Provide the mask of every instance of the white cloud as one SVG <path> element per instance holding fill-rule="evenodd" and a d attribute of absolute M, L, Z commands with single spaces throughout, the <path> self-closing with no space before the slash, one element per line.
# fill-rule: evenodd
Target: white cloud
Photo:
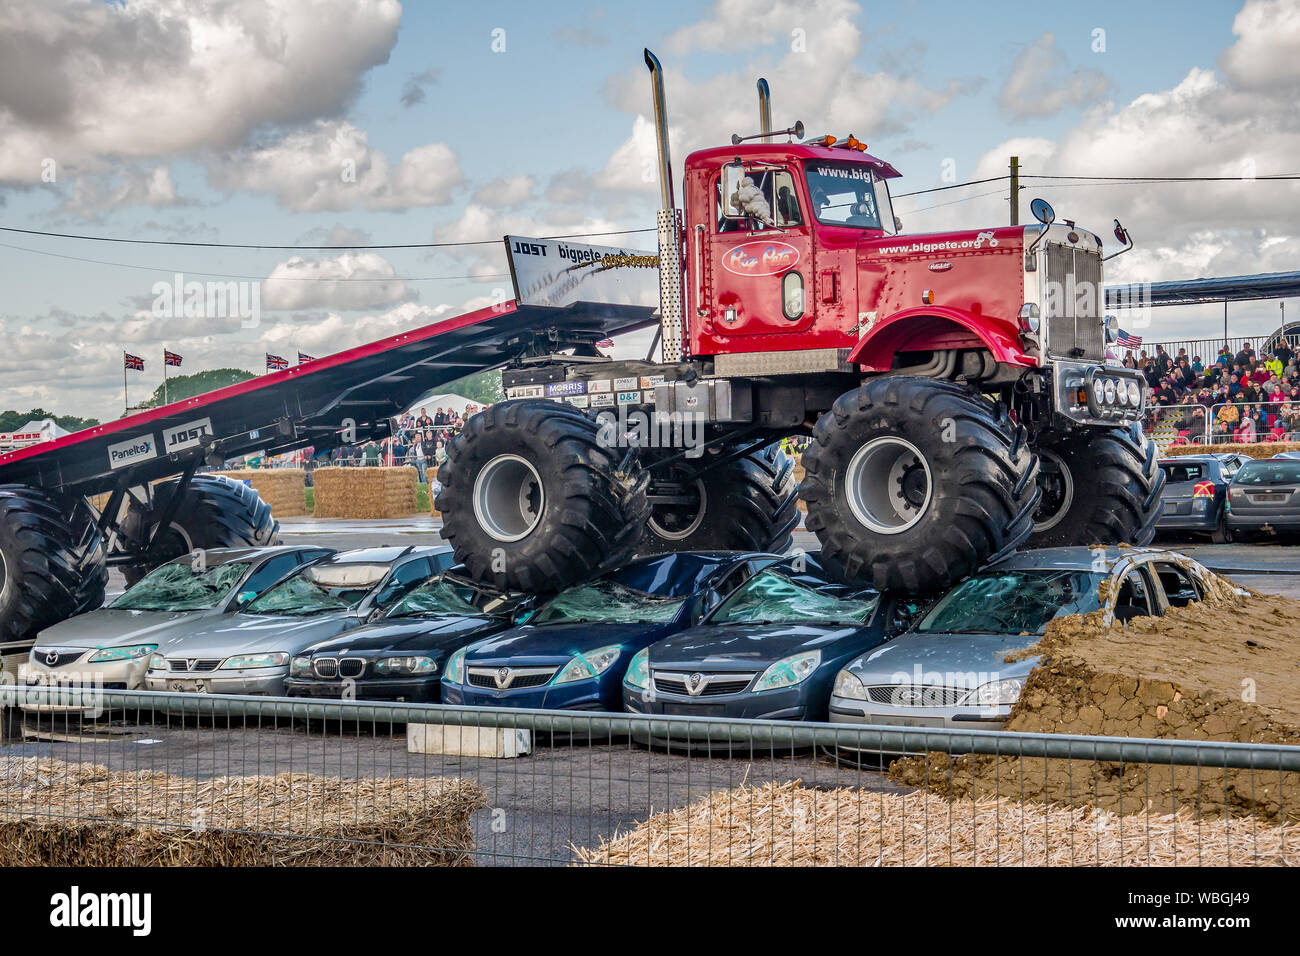
<path fill-rule="evenodd" d="M 1106 76 L 1100 71 L 1084 67 L 1069 69 L 1052 33 L 1044 33 L 1019 54 L 1013 64 L 1011 72 L 1000 92 L 999 105 L 1016 120 L 1050 116 L 1068 107 L 1082 106 L 1097 102 L 1106 94 L 1110 84 Z"/>
<path fill-rule="evenodd" d="M 510 207 L 520 205 L 533 198 L 537 181 L 530 175 L 517 175 L 495 179 L 478 188 L 472 195 L 472 201 L 486 206 L 499 207 Z"/>
<path fill-rule="evenodd" d="M 333 258 L 311 259 L 295 256 L 284 262 L 277 264 L 263 284 L 261 299 L 263 308 L 274 310 L 297 310 L 317 308 L 329 308 L 337 310 L 358 310 L 382 307 L 410 300 L 416 296 L 404 280 L 397 278 L 394 266 L 381 256 L 370 252 L 347 252 Z"/>
<path fill-rule="evenodd" d="M 137 0 L 120 4 L 90 3 L 83 0 L 8 0 L 0 6 L 0 167 L 0 184 L 27 186 L 41 183 L 42 161 L 51 157 L 60 171 L 93 168 L 106 161 L 153 159 L 204 150 L 234 148 L 260 128 L 294 125 L 340 112 L 356 95 L 363 73 L 386 61 L 395 41 L 402 8 L 395 0 Z"/>
<path fill-rule="evenodd" d="M 366 132 L 343 120 L 322 120 L 271 143 L 232 151 L 209 164 L 209 178 L 218 188 L 269 192 L 286 208 L 301 212 L 351 210 L 397 210 L 450 203 L 454 189 L 465 181 L 456 154 L 442 142 L 420 146 L 405 153 L 397 163 L 391 162 L 385 153 L 370 146 Z"/>
<path fill-rule="evenodd" d="M 672 33 L 663 46 L 670 143 L 676 167 L 687 152 L 724 143 L 732 132 L 757 132 L 756 77 L 767 76 L 772 89 L 775 127 L 784 128 L 800 118 L 808 125 L 808 136 L 824 131 L 868 137 L 905 130 L 916 116 L 935 113 L 967 87 L 952 79 L 934 87 L 901 70 L 866 73 L 854 63 L 866 49 L 860 24 L 863 20 L 862 7 L 850 0 L 715 0 L 702 20 Z M 657 191 L 657 169 L 648 76 L 640 63 L 609 82 L 608 89 L 615 106 L 635 116 L 630 137 L 617 148 L 595 180 L 601 188 L 651 192 Z M 746 54 L 750 60 L 742 69 L 699 80 L 688 78 L 674 64 L 696 50 Z"/>
<path fill-rule="evenodd" d="M 93 218 L 115 209 L 132 206 L 168 207 L 188 204 L 178 194 L 169 170 L 166 166 L 157 166 L 150 169 L 133 167 L 102 174 L 86 174 L 76 177 L 71 192 L 60 206 L 62 210 L 84 218 Z"/>

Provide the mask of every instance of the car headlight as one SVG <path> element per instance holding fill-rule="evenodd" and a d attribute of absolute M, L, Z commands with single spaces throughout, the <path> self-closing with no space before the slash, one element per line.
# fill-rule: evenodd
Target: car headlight
<path fill-rule="evenodd" d="M 756 692 L 793 686 L 801 682 L 813 673 L 820 664 L 821 656 L 820 650 L 793 655 L 770 665 L 762 674 L 753 689 Z"/>
<path fill-rule="evenodd" d="M 246 655 L 228 658 L 220 665 L 220 669 L 250 669 L 283 666 L 289 663 L 289 654 L 282 652 Z"/>
<path fill-rule="evenodd" d="M 552 681 L 553 685 L 594 678 L 606 671 L 620 655 L 621 645 L 611 645 L 580 654 L 572 658 L 557 674 Z"/>
<path fill-rule="evenodd" d="M 437 672 L 437 664 L 432 658 L 425 656 L 406 656 L 402 657 L 393 657 L 377 660 L 374 665 L 374 669 L 377 674 L 385 676 L 433 674 Z"/>
<path fill-rule="evenodd" d="M 642 649 L 636 653 L 630 661 L 625 679 L 625 683 L 635 688 L 643 690 L 649 687 L 650 680 L 648 664 L 648 649 Z"/>
<path fill-rule="evenodd" d="M 1002 679 L 983 684 L 968 694 L 962 703 L 988 707 L 1013 704 L 1017 701 L 1023 687 L 1023 679 Z"/>
<path fill-rule="evenodd" d="M 138 645 L 104 648 L 97 651 L 88 659 L 88 663 L 92 663 L 138 659 L 150 655 L 158 646 L 150 643 L 145 645 Z"/>
<path fill-rule="evenodd" d="M 446 663 L 443 676 L 443 681 L 455 684 L 464 684 L 464 665 L 466 654 L 466 648 L 461 648 L 454 652 Z"/>
<path fill-rule="evenodd" d="M 307 677 L 311 676 L 311 668 L 312 662 L 310 656 L 295 656 L 290 663 L 290 676 L 295 677 Z"/>
<path fill-rule="evenodd" d="M 846 670 L 841 670 L 837 675 L 833 688 L 833 696 L 856 699 L 866 699 L 865 687 L 862 682 L 857 676 Z"/>
<path fill-rule="evenodd" d="M 150 657 L 148 665 L 149 669 L 160 670 L 165 670 L 167 667 L 166 661 L 164 656 L 160 654 L 155 653 Z"/>

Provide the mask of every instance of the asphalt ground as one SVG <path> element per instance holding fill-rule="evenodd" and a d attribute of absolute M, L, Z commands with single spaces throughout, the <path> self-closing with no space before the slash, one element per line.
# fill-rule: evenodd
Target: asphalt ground
<path fill-rule="evenodd" d="M 702 755 L 649 750 L 626 740 L 534 740 L 534 753 L 515 760 L 408 754 L 403 727 L 332 725 L 315 722 L 257 726 L 253 723 L 169 718 L 165 715 L 116 715 L 113 720 L 90 725 L 48 718 L 29 723 L 26 741 L 0 748 L 0 757 L 40 755 L 76 762 L 102 763 L 113 769 L 159 770 L 199 782 L 216 776 L 281 773 L 287 770 L 353 778 L 380 776 L 465 776 L 479 781 L 487 790 L 490 808 L 474 816 L 479 864 L 569 863 L 574 846 L 591 846 L 659 810 L 686 805 L 717 789 L 798 779 L 813 787 L 851 786 L 885 793 L 898 789 L 878 770 L 879 764 L 857 769 L 818 753 L 739 752 Z M 1266 542 L 1213 545 L 1185 540 L 1160 542 L 1185 553 L 1255 590 L 1300 598 L 1300 548 Z M 439 522 L 428 515 L 409 519 L 361 521 L 290 519 L 281 524 L 285 543 L 318 543 L 341 549 L 395 544 L 440 545 Z M 802 529 L 794 535 L 796 548 L 816 549 L 816 537 Z M 122 580 L 114 573 L 109 592 L 121 591 Z"/>

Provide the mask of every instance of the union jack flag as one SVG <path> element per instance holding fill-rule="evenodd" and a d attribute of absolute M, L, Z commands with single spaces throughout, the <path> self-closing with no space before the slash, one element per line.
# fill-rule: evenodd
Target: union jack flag
<path fill-rule="evenodd" d="M 164 349 L 164 355 L 165 365 L 175 367 L 182 367 L 182 356 Z"/>
<path fill-rule="evenodd" d="M 315 361 L 315 357 L 299 351 L 298 354 L 298 364 L 304 364 L 308 362 Z"/>
<path fill-rule="evenodd" d="M 124 364 L 125 368 L 131 370 L 144 371 L 145 366 L 143 358 L 129 353 L 124 352 Z"/>
<path fill-rule="evenodd" d="M 1115 344 L 1123 348 L 1136 348 L 1141 346 L 1143 340 L 1141 336 L 1135 336 L 1121 329 L 1117 329 Z"/>
<path fill-rule="evenodd" d="M 266 366 L 268 370 L 283 370 L 289 368 L 289 362 L 284 358 L 277 355 L 266 353 Z"/>

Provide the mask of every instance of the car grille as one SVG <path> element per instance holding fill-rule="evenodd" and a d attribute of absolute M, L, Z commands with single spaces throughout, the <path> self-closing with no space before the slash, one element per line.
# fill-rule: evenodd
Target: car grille
<path fill-rule="evenodd" d="M 340 677 L 348 679 L 358 678 L 365 672 L 365 663 L 364 659 L 358 658 L 344 658 L 339 661 L 338 672 Z"/>
<path fill-rule="evenodd" d="M 313 669 L 316 676 L 321 678 L 328 679 L 335 678 L 338 674 L 338 661 L 334 658 L 317 658 L 313 660 Z"/>
<path fill-rule="evenodd" d="M 502 683 L 498 684 L 499 668 L 469 668 L 467 676 L 468 682 L 471 686 L 496 689 L 516 689 L 540 686 L 549 682 L 558 668 L 552 667 L 543 667 L 539 668 L 507 668 L 508 673 Z"/>
<path fill-rule="evenodd" d="M 54 667 L 74 662 L 90 651 L 86 648 L 40 648 L 34 654 L 34 659 L 40 663 L 50 667 Z"/>
<path fill-rule="evenodd" d="M 732 672 L 711 674 L 698 672 L 682 673 L 664 673 L 655 673 L 654 680 L 656 692 L 689 697 L 712 697 L 723 696 L 742 692 L 747 689 L 754 677 L 754 673 L 737 674 Z"/>
<path fill-rule="evenodd" d="M 957 705 L 970 694 L 971 688 L 924 685 L 891 684 L 889 685 L 873 685 L 866 688 L 867 697 L 871 702 L 903 707 L 940 707 Z"/>
<path fill-rule="evenodd" d="M 221 664 L 221 659 L 182 659 L 173 658 L 167 659 L 168 669 L 173 672 L 205 672 L 215 670 Z"/>
<path fill-rule="evenodd" d="M 1046 285 L 1043 294 L 1043 312 L 1048 325 L 1048 344 L 1051 354 L 1061 357 L 1103 361 L 1106 357 L 1105 338 L 1102 316 L 1101 262 L 1098 253 L 1056 243 L 1047 243 L 1044 256 Z"/>

